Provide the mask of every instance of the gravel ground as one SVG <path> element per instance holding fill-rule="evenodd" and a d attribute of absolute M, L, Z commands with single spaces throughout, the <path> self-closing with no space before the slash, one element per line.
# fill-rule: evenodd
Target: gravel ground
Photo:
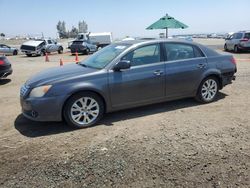
<path fill-rule="evenodd" d="M 36 57 L 28 58 L 23 55 L 7 57 L 13 64 L 14 73 L 8 79 L 0 81 L 0 183 L 0 187 L 250 187 L 250 70 L 250 61 L 238 61 L 237 79 L 233 84 L 226 87 L 220 92 L 218 100 L 210 104 L 201 105 L 192 99 L 186 99 L 143 107 L 107 114 L 101 122 L 95 127 L 79 130 L 75 130 L 60 122 L 33 122 L 26 119 L 20 114 L 19 95 L 19 88 L 30 76 L 43 69 L 50 67 L 59 66 L 59 59 L 62 58 L 66 61 L 74 60 L 74 56 L 67 53 L 61 55 L 53 54 L 49 57 L 51 62 L 44 62 L 44 57 Z M 236 59 L 250 59 L 250 53 L 235 54 Z M 84 59 L 85 55 L 79 58 Z"/>

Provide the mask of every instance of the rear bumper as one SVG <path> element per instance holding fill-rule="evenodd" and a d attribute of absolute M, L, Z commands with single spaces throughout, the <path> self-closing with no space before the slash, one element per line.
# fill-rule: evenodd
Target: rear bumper
<path fill-rule="evenodd" d="M 77 53 L 75 52 L 80 53 L 85 53 L 87 48 L 85 47 L 78 47 L 76 48 L 71 46 L 70 51 L 71 49 L 71 53 Z"/>
<path fill-rule="evenodd" d="M 222 87 L 227 86 L 225 85 L 231 84 L 233 80 L 236 80 L 236 76 L 233 74 L 235 74 L 237 70 L 236 70 L 233 72 L 223 73 L 222 76 Z"/>
<path fill-rule="evenodd" d="M 245 46 L 240 45 L 238 46 L 240 50 L 246 51 L 250 51 L 250 47 L 247 47 Z"/>
<path fill-rule="evenodd" d="M 5 78 L 10 75 L 11 75 L 13 71 L 11 67 L 5 70 L 0 70 L 0 78 Z"/>

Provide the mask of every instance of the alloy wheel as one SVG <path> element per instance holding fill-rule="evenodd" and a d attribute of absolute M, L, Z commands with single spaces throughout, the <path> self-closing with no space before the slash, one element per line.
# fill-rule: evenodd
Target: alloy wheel
<path fill-rule="evenodd" d="M 201 91 L 201 95 L 204 100 L 208 102 L 213 100 L 217 93 L 218 87 L 217 82 L 213 79 L 209 79 L 205 81 L 202 86 Z"/>
<path fill-rule="evenodd" d="M 98 102 L 94 99 L 90 97 L 83 97 L 75 101 L 71 107 L 70 112 L 71 117 L 74 122 L 80 125 L 85 126 L 83 125 L 88 125 L 94 121 L 95 121 L 99 114 L 100 110 L 100 108 Z"/>

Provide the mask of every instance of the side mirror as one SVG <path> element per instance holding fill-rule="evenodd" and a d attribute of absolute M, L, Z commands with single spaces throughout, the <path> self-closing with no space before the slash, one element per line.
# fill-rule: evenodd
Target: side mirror
<path fill-rule="evenodd" d="M 119 71 L 123 70 L 128 69 L 132 66 L 131 65 L 130 61 L 126 60 L 122 60 L 116 64 L 113 69 L 115 71 Z"/>

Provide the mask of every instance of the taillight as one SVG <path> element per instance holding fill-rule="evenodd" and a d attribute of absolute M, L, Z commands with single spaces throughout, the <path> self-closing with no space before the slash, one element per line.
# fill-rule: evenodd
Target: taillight
<path fill-rule="evenodd" d="M 231 62 L 236 65 L 236 60 L 233 56 L 231 59 Z"/>
<path fill-rule="evenodd" d="M 246 42 L 250 39 L 246 38 L 244 38 L 239 41 L 241 42 Z"/>
<path fill-rule="evenodd" d="M 2 60 L 0 60 L 0 65 L 2 65 L 6 63 Z"/>

